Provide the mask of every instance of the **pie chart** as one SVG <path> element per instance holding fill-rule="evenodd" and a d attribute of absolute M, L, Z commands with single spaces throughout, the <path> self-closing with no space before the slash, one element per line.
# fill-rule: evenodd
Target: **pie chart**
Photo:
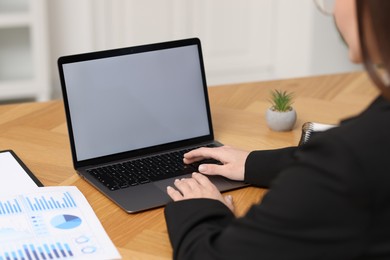
<path fill-rule="evenodd" d="M 77 227 L 81 224 L 82 220 L 78 217 L 73 215 L 57 215 L 51 219 L 51 225 L 56 228 L 61 229 L 72 229 Z"/>

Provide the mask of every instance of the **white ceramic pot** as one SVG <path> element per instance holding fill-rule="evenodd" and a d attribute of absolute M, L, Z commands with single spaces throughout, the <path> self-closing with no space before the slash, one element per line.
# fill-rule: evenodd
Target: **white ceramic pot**
<path fill-rule="evenodd" d="M 290 131 L 294 126 L 297 118 L 296 111 L 293 109 L 289 111 L 283 112 L 281 112 L 277 111 L 270 108 L 266 110 L 266 120 L 268 125 L 271 130 L 278 131 Z"/>

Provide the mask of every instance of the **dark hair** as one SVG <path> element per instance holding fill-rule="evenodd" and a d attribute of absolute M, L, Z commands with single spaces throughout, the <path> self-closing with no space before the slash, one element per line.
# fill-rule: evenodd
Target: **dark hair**
<path fill-rule="evenodd" d="M 390 100 L 390 20 L 390 0 L 356 0 L 360 42 L 362 53 L 363 62 L 369 75 L 376 85 L 381 91 L 383 96 Z"/>

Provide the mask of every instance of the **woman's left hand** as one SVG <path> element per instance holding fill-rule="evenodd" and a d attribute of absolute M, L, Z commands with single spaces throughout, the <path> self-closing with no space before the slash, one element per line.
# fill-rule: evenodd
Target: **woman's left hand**
<path fill-rule="evenodd" d="M 234 210 L 233 200 L 230 195 L 226 196 L 222 195 L 217 188 L 207 177 L 202 174 L 194 172 L 191 178 L 177 179 L 174 183 L 177 189 L 169 186 L 167 188 L 167 192 L 170 197 L 175 201 L 179 201 L 183 200 L 199 198 L 205 198 L 217 200 L 221 201 L 224 204 L 233 212 Z"/>

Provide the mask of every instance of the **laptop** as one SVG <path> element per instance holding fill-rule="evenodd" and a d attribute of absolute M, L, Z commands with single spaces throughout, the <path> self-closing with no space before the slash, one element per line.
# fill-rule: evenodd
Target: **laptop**
<path fill-rule="evenodd" d="M 86 180 L 128 213 L 133 213 L 165 205 L 171 200 L 166 192 L 166 186 L 173 186 L 174 179 L 189 177 L 197 168 L 198 164 L 190 165 L 183 165 L 183 153 L 202 146 L 215 147 L 223 145 L 214 139 L 200 39 L 196 38 L 187 39 L 95 52 L 59 57 L 58 64 L 74 168 Z M 219 176 L 209 177 L 221 191 L 243 187 L 244 183 L 229 180 Z"/>

